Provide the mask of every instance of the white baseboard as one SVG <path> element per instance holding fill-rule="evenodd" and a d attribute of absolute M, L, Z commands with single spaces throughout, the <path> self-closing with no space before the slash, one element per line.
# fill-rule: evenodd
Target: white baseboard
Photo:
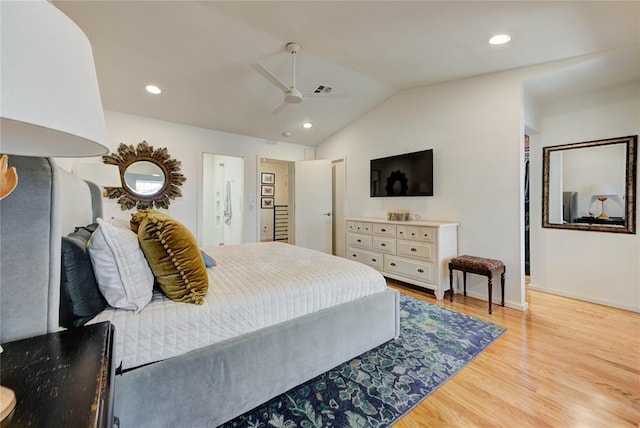
<path fill-rule="evenodd" d="M 618 302 L 611 301 L 604 299 L 595 298 L 591 296 L 582 295 L 578 293 L 564 292 L 553 289 L 549 289 L 542 287 L 537 286 L 534 284 L 529 284 L 528 288 L 532 290 L 543 292 L 569 298 L 586 301 L 588 302 L 602 305 L 635 312 L 640 312 L 640 306 L 636 305 L 623 304 Z"/>

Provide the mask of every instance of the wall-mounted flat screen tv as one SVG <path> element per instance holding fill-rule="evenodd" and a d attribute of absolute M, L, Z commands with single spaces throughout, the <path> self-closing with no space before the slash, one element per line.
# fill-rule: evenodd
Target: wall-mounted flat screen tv
<path fill-rule="evenodd" d="M 433 149 L 370 160 L 370 197 L 400 197 L 433 196 Z"/>

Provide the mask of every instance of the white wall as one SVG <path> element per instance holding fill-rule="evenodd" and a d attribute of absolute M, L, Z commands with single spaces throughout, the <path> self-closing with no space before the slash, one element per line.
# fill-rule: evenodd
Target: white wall
<path fill-rule="evenodd" d="M 279 142 L 189 126 L 111 111 L 104 111 L 110 150 L 115 153 L 120 143 L 136 146 L 140 142 L 144 140 L 155 147 L 166 147 L 172 157 L 182 162 L 182 173 L 187 179 L 181 187 L 183 197 L 172 200 L 170 207 L 166 212 L 180 221 L 196 235 L 201 243 L 201 226 L 202 222 L 200 193 L 201 193 L 202 156 L 203 152 L 245 157 L 245 199 L 243 242 L 255 242 L 258 238 L 257 230 L 260 188 L 252 183 L 258 183 L 256 161 L 257 157 L 268 157 L 292 161 L 303 160 L 308 146 Z M 116 200 L 104 199 L 105 216 L 121 218 L 128 220 L 132 211 L 122 211 Z M 69 170 L 75 162 L 101 162 L 101 158 L 89 159 L 62 159 L 60 164 Z"/>
<path fill-rule="evenodd" d="M 522 309 L 526 308 L 523 290 L 524 277 L 523 268 L 523 163 L 524 120 L 522 116 L 521 83 L 529 71 L 516 70 L 449 83 L 404 91 L 393 96 L 317 147 L 318 159 L 329 159 L 345 154 L 348 163 L 345 216 L 385 217 L 388 210 L 408 210 L 424 219 L 460 221 L 458 241 L 459 253 L 501 259 L 507 267 L 505 300 L 507 305 Z M 369 198 L 369 159 L 430 148 L 434 149 L 434 196 L 411 198 Z M 468 279 L 468 294 L 486 299 L 487 287 L 486 277 L 470 275 Z M 500 291 L 494 288 L 494 301 L 499 301 Z"/>
<path fill-rule="evenodd" d="M 552 104 L 542 105 L 539 111 L 539 133 L 531 138 L 531 288 L 594 302 L 636 311 L 640 311 L 640 239 L 638 235 L 551 229 L 541 228 L 542 174 L 542 147 L 640 134 L 640 83 L 615 87 L 575 98 L 564 99 Z"/>

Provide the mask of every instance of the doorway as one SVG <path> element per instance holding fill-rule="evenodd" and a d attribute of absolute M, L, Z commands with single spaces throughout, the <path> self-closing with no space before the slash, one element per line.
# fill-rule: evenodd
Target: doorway
<path fill-rule="evenodd" d="M 293 180 L 294 162 L 274 159 L 260 158 L 258 163 L 259 209 L 259 242 L 277 241 L 291 243 L 295 242 L 293 222 L 294 218 L 293 196 Z"/>
<path fill-rule="evenodd" d="M 240 157 L 208 153 L 203 153 L 202 194 L 202 246 L 214 246 L 243 243 L 244 213 L 243 197 L 244 193 L 244 158 Z"/>

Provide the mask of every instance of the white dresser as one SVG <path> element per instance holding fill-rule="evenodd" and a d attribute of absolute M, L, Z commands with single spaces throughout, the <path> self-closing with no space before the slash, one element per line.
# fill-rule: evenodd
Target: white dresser
<path fill-rule="evenodd" d="M 457 231 L 458 223 L 435 221 L 391 221 L 375 218 L 347 218 L 346 223 L 346 257 L 366 264 L 380 271 L 384 276 L 433 290 L 438 300 L 443 300 L 444 291 L 449 289 L 448 261 L 457 255 Z"/>

